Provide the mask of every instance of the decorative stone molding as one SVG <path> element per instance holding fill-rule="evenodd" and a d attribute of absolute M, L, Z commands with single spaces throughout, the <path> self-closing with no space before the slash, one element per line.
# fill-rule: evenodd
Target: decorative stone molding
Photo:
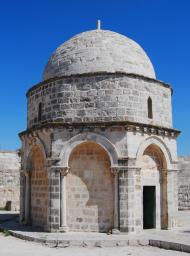
<path fill-rule="evenodd" d="M 176 138 L 180 133 L 180 131 L 172 129 L 155 126 L 145 124 L 129 123 L 125 126 L 126 131 L 133 132 L 139 132 L 143 134 L 156 135 L 162 136 L 165 137 L 171 137 Z"/>
<path fill-rule="evenodd" d="M 165 128 L 153 125 L 137 123 L 135 122 L 130 122 L 126 120 L 126 121 L 115 121 L 103 122 L 105 121 L 97 122 L 88 122 L 88 127 L 86 127 L 86 123 L 85 122 L 81 123 L 77 123 L 73 122 L 72 124 L 69 124 L 61 122 L 50 122 L 52 121 L 45 122 L 39 126 L 33 126 L 32 128 L 22 132 L 19 135 L 21 139 L 25 134 L 30 134 L 31 132 L 41 130 L 46 128 L 47 129 L 52 129 L 56 127 L 64 127 L 70 130 L 71 131 L 73 131 L 73 129 L 79 128 L 81 133 L 82 132 L 92 132 L 94 128 L 99 128 L 104 131 L 105 130 L 110 127 L 120 126 L 124 127 L 125 130 L 129 132 L 135 132 L 143 134 L 156 135 L 166 137 L 171 137 L 175 139 L 179 136 L 180 132 L 181 131 L 170 128 Z"/>

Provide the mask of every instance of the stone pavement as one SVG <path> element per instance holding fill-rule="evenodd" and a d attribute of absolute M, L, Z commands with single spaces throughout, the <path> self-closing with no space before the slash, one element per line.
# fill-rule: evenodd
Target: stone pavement
<path fill-rule="evenodd" d="M 11 213 L 5 212 L 0 212 L 0 230 L 6 229 L 15 237 L 30 241 L 41 243 L 50 247 L 72 247 L 76 246 L 81 247 L 110 247 L 134 245 L 149 245 L 161 248 L 173 250 L 186 252 L 190 253 L 190 229 L 162 230 L 145 230 L 138 234 L 130 234 L 122 233 L 118 235 L 108 235 L 104 233 L 87 233 L 89 232 L 82 233 L 78 232 L 60 233 L 51 233 L 43 232 L 42 230 L 33 228 L 28 226 L 20 226 L 18 220 L 18 214 Z"/>
<path fill-rule="evenodd" d="M 43 246 L 43 244 L 26 241 L 10 236 L 5 236 L 2 234 L 0 234 L 0 256 L 32 256 L 36 255 L 45 256 L 65 256 L 63 255 L 70 256 L 85 256 L 83 255 L 92 256 L 149 256 L 188 256 L 188 253 L 168 250 L 166 250 L 150 246 L 136 246 L 114 247 L 105 247 L 101 248 L 97 247 L 73 247 L 61 248 L 59 247 L 51 248 L 47 246 Z"/>

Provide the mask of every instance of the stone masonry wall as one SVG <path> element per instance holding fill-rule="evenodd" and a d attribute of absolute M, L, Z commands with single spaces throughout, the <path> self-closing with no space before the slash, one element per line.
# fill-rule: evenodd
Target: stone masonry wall
<path fill-rule="evenodd" d="M 180 211 L 190 210 L 190 157 L 179 157 L 179 169 L 180 171 L 178 177 L 178 195 L 179 203 L 178 207 Z"/>
<path fill-rule="evenodd" d="M 0 151 L 0 208 L 4 208 L 9 205 L 8 204 L 9 200 L 11 203 L 11 207 L 8 209 L 13 210 L 19 210 L 19 203 L 20 183 L 20 157 L 19 157 L 17 152 L 15 151 Z"/>
<path fill-rule="evenodd" d="M 107 74 L 103 75 L 82 76 L 77 76 L 58 79 L 52 82 L 40 84 L 42 86 L 37 86 L 28 92 L 28 128 L 47 122 L 60 122 L 69 123 L 94 122 L 125 121 L 129 121 L 155 125 L 171 128 L 172 126 L 171 95 L 171 91 L 170 87 L 158 81 L 149 79 L 150 80 L 137 76 L 132 76 L 121 74 Z M 147 101 L 150 96 L 152 100 L 153 112 L 153 119 L 148 118 L 148 112 Z M 38 109 L 40 102 L 42 105 L 42 116 L 40 122 L 38 119 Z"/>

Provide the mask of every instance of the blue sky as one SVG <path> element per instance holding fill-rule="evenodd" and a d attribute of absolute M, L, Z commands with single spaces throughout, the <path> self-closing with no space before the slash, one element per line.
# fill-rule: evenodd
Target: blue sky
<path fill-rule="evenodd" d="M 149 56 L 155 68 L 158 79 L 171 84 L 174 90 L 173 99 L 173 120 L 174 128 L 182 130 L 182 133 L 178 140 L 178 151 L 180 155 L 190 155 L 190 38 L 190 0 L 97 0 L 93 1 L 87 0 L 72 0 L 68 1 L 62 0 L 16 0 L 0 0 L 0 97 L 0 149 L 16 149 L 20 147 L 20 142 L 17 134 L 26 129 L 26 99 L 25 94 L 28 88 L 41 81 L 42 73 L 46 63 L 49 57 L 56 47 L 72 36 L 78 33 L 95 28 L 97 19 L 101 19 L 102 23 L 102 28 L 112 30 L 124 34 L 138 42 L 145 50 Z"/>

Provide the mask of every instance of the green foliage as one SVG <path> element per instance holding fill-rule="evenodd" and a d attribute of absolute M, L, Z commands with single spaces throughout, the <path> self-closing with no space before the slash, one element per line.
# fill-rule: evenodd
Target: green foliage
<path fill-rule="evenodd" d="M 11 235 L 10 231 L 9 231 L 6 229 L 2 229 L 1 232 L 4 236 L 10 236 Z"/>

